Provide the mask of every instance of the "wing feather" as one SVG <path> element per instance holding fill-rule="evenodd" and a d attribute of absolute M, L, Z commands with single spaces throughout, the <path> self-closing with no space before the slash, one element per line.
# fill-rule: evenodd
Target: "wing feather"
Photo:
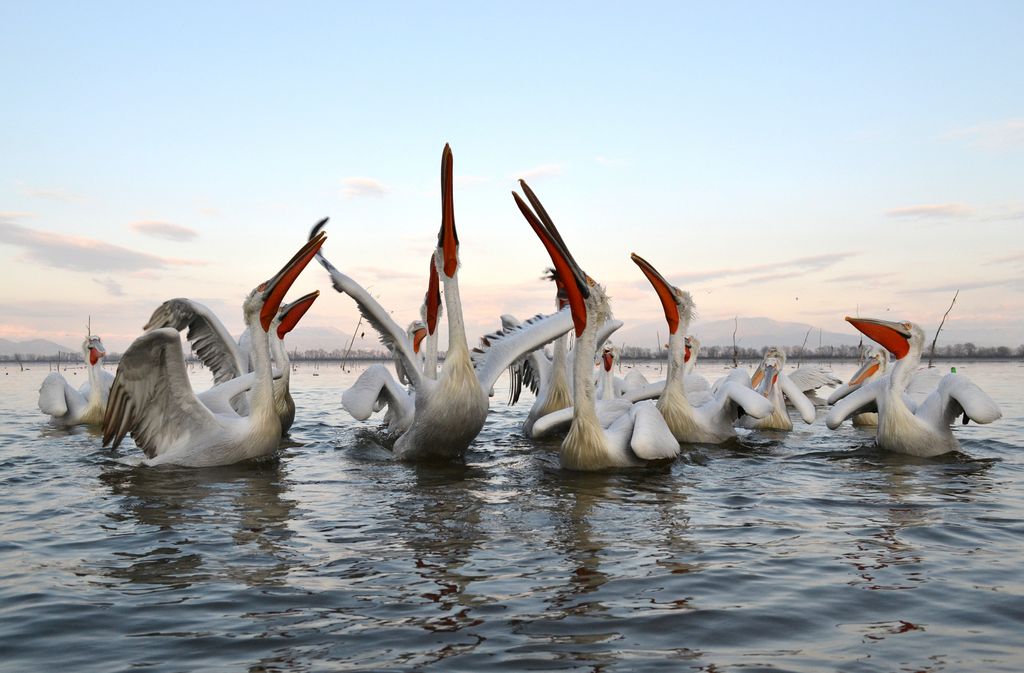
<path fill-rule="evenodd" d="M 553 314 L 534 316 L 518 326 L 500 330 L 482 337 L 480 346 L 473 349 L 471 356 L 481 387 L 486 391 L 491 389 L 502 372 L 523 356 L 553 341 L 574 327 L 569 309 L 565 308 Z"/>
<path fill-rule="evenodd" d="M 176 298 L 164 302 L 155 310 L 143 329 L 148 331 L 156 329 L 169 327 L 179 331 L 188 330 L 186 337 L 193 351 L 203 364 L 210 369 L 214 376 L 214 382 L 219 384 L 242 375 L 248 371 L 248 364 L 243 360 L 237 345 L 220 320 L 209 308 L 198 302 L 185 298 Z"/>
<path fill-rule="evenodd" d="M 218 425 L 213 413 L 200 402 L 193 392 L 187 376 L 179 333 L 175 328 L 159 328 L 148 332 L 135 340 L 123 354 L 112 386 L 103 425 L 103 445 L 117 447 L 128 433 L 150 459 L 164 452 L 174 439 L 181 436 L 183 429 L 212 430 Z"/>

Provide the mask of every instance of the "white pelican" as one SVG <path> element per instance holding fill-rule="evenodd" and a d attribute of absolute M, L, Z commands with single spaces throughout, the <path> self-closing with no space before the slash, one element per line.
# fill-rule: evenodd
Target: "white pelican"
<path fill-rule="evenodd" d="M 98 425 L 102 423 L 110 388 L 115 377 L 102 368 L 102 359 L 107 354 L 99 336 L 90 335 L 83 341 L 82 350 L 87 372 L 87 379 L 76 391 L 59 372 L 52 372 L 44 379 L 39 391 L 38 405 L 42 412 L 51 416 L 51 421 L 60 426 L 66 427 L 83 424 L 90 425 Z"/>
<path fill-rule="evenodd" d="M 632 404 L 607 427 L 603 426 L 596 407 L 593 367 L 598 329 L 610 317 L 610 306 L 604 290 L 585 274 L 572 258 L 553 223 L 540 202 L 525 182 L 519 182 L 533 210 L 513 191 L 517 205 L 549 253 L 555 269 L 566 290 L 577 339 L 573 362 L 573 405 L 571 426 L 561 445 L 560 462 L 565 469 L 589 471 L 641 465 L 648 461 L 671 459 L 678 455 L 679 446 L 658 410 L 650 401 Z"/>
<path fill-rule="evenodd" d="M 564 311 L 509 332 L 501 332 L 483 337 L 482 346 L 470 353 L 466 337 L 457 276 L 459 262 L 453 200 L 453 161 L 450 147 L 446 144 L 442 157 L 442 220 L 434 261 L 443 289 L 443 297 L 448 319 L 449 342 L 443 365 L 434 380 L 417 368 L 417 357 L 408 338 L 386 310 L 359 284 L 339 271 L 321 254 L 316 257 L 330 273 L 335 290 L 353 297 L 363 317 L 378 331 L 383 343 L 400 359 L 414 389 L 413 416 L 393 447 L 395 457 L 405 461 L 461 460 L 467 447 L 483 426 L 488 410 L 488 394 L 503 371 L 524 354 L 553 340 L 571 327 L 571 317 Z M 385 369 L 367 378 L 343 394 L 343 406 L 356 418 L 365 418 L 385 400 L 389 408 L 404 409 L 402 395 L 408 395 Z M 429 329 L 436 325 L 437 313 L 428 307 L 427 323 Z M 428 291 L 428 304 L 433 293 Z"/>
<path fill-rule="evenodd" d="M 111 391 L 103 426 L 103 445 L 117 446 L 128 433 L 147 456 L 144 463 L 149 465 L 170 464 L 197 467 L 224 465 L 271 454 L 278 448 L 282 434 L 281 422 L 274 404 L 269 337 L 268 333 L 286 292 L 323 244 L 325 236 L 319 235 L 305 245 L 275 276 L 252 291 L 243 304 L 244 319 L 252 334 L 254 370 L 249 415 L 217 414 L 204 405 L 194 393 L 188 379 L 179 333 L 173 328 L 154 329 L 137 338 L 123 355 Z"/>
<path fill-rule="evenodd" d="M 733 424 L 743 412 L 759 418 L 771 413 L 771 403 L 751 389 L 749 379 L 743 370 L 735 369 L 718 386 L 714 395 L 702 390 L 690 392 L 683 375 L 687 350 L 685 332 L 694 316 L 694 303 L 691 295 L 668 282 L 650 263 L 634 253 L 631 257 L 652 284 L 661 302 L 669 330 L 668 357 L 668 369 L 665 382 L 661 384 L 662 388 L 657 405 L 674 437 L 680 442 L 717 444 L 724 442 L 736 436 Z M 695 404 L 690 402 L 688 395 L 695 396 Z"/>
<path fill-rule="evenodd" d="M 553 341 L 550 355 L 542 348 L 537 349 L 510 366 L 510 405 L 517 403 L 523 385 L 529 387 L 536 396 L 522 427 L 522 434 L 537 438 L 532 432 L 536 419 L 572 406 L 571 374 L 570 367 L 573 352 L 568 346 L 569 337 L 567 332 Z M 610 335 L 623 325 L 622 321 L 610 318 L 600 328 L 595 345 L 600 348 Z M 568 307 L 567 296 L 560 280 L 555 275 L 554 279 L 558 288 L 556 306 L 560 311 Z M 501 317 L 503 328 L 508 331 L 520 328 L 523 324 L 513 316 L 505 314 Z M 536 316 L 533 321 L 544 316 Z"/>
<path fill-rule="evenodd" d="M 796 409 L 805 423 L 810 424 L 814 421 L 816 413 L 814 404 L 804 393 L 801 387 L 785 371 L 786 356 L 783 350 L 772 346 L 765 353 L 761 362 L 751 377 L 751 386 L 772 403 L 772 413 L 762 418 L 756 418 L 746 415 L 740 418 L 739 425 L 747 428 L 789 431 L 794 427 L 787 408 L 787 401 Z"/>
<path fill-rule="evenodd" d="M 936 389 L 914 409 L 909 405 L 904 395 L 921 357 L 925 336 L 924 331 L 915 323 L 846 317 L 847 321 L 864 334 L 893 353 L 896 361 L 886 374 L 862 386 L 837 402 L 826 418 L 827 427 L 834 430 L 850 415 L 876 410 L 879 415 L 875 441 L 880 448 L 894 452 L 924 457 L 938 455 L 959 449 L 959 444 L 950 426 L 961 414 L 965 424 L 970 420 L 980 423 L 991 423 L 1002 416 L 998 405 L 981 389 L 962 374 L 948 374 L 940 380 Z"/>
<path fill-rule="evenodd" d="M 149 330 L 168 327 L 181 331 L 188 329 L 186 337 L 199 360 L 212 371 L 215 385 L 213 389 L 198 394 L 199 399 L 216 413 L 226 413 L 225 404 L 241 415 L 249 414 L 248 386 L 255 378 L 244 376 L 255 370 L 252 355 L 252 330 L 247 327 L 236 343 L 216 314 L 200 302 L 185 298 L 175 298 L 162 303 L 153 313 L 142 329 Z M 295 406 L 290 393 L 290 363 L 283 340 L 308 310 L 319 295 L 319 291 L 314 291 L 280 308 L 273 321 L 269 339 L 272 357 L 276 372 L 274 380 L 274 397 L 284 433 L 288 432 L 294 420 Z"/>
<path fill-rule="evenodd" d="M 837 402 L 868 382 L 883 375 L 888 370 L 889 358 L 888 351 L 879 346 L 872 346 L 867 352 L 861 366 L 850 378 L 848 382 L 837 387 L 826 400 L 829 405 L 833 405 Z M 856 426 L 878 426 L 878 416 L 875 411 L 852 415 L 852 424 Z"/>

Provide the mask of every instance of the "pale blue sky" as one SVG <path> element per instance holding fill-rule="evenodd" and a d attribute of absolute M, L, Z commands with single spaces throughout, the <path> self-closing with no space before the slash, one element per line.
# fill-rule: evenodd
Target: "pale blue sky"
<path fill-rule="evenodd" d="M 696 297 L 703 319 L 758 315 L 845 331 L 844 314 L 883 312 L 934 327 L 956 287 L 964 287 L 949 334 L 981 343 L 1024 344 L 1024 75 L 1024 3 L 512 3 L 28 3 L 0 2 L 0 307 L 0 337 L 77 335 L 82 314 L 100 315 L 115 346 L 126 346 L 158 301 L 183 294 L 210 302 L 238 330 L 240 298 L 290 256 L 316 218 L 333 216 L 327 256 L 369 285 L 402 317 L 416 313 L 439 213 L 439 153 L 447 140 L 455 152 L 464 301 L 475 333 L 494 327 L 498 313 L 548 310 L 550 290 L 535 281 L 546 259 L 508 195 L 525 176 L 544 201 L 585 270 L 608 287 L 618 318 L 657 321 L 658 303 L 627 255 L 636 250 Z M 350 329 L 348 300 L 331 296 L 319 301 L 306 323 Z M 140 222 L 169 223 L 185 240 L 157 239 Z M 296 291 L 328 286 L 312 268 Z"/>

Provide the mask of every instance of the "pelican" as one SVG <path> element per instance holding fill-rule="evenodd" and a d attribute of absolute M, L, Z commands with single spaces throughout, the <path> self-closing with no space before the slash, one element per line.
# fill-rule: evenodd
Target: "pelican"
<path fill-rule="evenodd" d="M 523 384 L 527 385 L 535 395 L 535 399 L 523 423 L 522 433 L 527 436 L 538 438 L 533 432 L 535 421 L 544 416 L 572 406 L 571 374 L 570 367 L 572 352 L 568 345 L 568 333 L 558 337 L 552 344 L 550 357 L 543 349 L 537 349 L 510 366 L 510 405 L 517 403 Z M 623 325 L 622 321 L 610 318 L 600 328 L 595 345 L 600 348 L 610 335 Z M 568 307 L 567 294 L 554 269 L 549 269 L 549 276 L 557 285 L 556 308 L 561 311 Z M 501 318 L 503 328 L 510 331 L 521 328 L 522 323 L 513 316 L 505 314 Z M 544 316 L 536 316 L 533 321 Z"/>
<path fill-rule="evenodd" d="M 893 353 L 896 362 L 885 375 L 867 383 L 840 400 L 831 410 L 826 419 L 827 426 L 833 430 L 851 415 L 875 410 L 879 414 L 875 440 L 879 447 L 888 451 L 922 457 L 929 457 L 957 450 L 960 446 L 949 425 L 961 414 L 965 425 L 970 419 L 980 423 L 991 423 L 1002 416 L 998 405 L 981 389 L 962 374 L 948 374 L 940 380 L 936 389 L 914 409 L 903 396 L 920 361 L 925 335 L 921 327 L 911 322 L 896 322 L 874 319 L 845 317 L 855 328 Z"/>
<path fill-rule="evenodd" d="M 634 252 L 631 257 L 651 283 L 660 299 L 668 326 L 669 335 L 668 352 L 668 370 L 657 405 L 674 437 L 681 442 L 718 444 L 735 437 L 734 422 L 744 412 L 759 418 L 771 413 L 771 404 L 763 397 L 754 392 L 744 371 L 736 369 L 722 381 L 713 395 L 705 391 L 689 391 L 684 376 L 687 348 L 685 333 L 694 316 L 695 306 L 691 295 L 668 282 L 656 268 Z M 689 396 L 694 396 L 694 403 L 690 403 Z"/>
<path fill-rule="evenodd" d="M 837 387 L 826 400 L 829 405 L 834 405 L 840 400 L 865 384 L 883 375 L 888 368 L 889 360 L 888 351 L 879 346 L 873 346 L 868 349 L 861 367 L 850 377 L 848 382 Z M 866 412 L 859 414 L 853 414 L 851 423 L 856 426 L 878 426 L 878 416 L 876 412 Z"/>
<path fill-rule="evenodd" d="M 812 424 L 816 415 L 814 403 L 804 394 L 802 389 L 785 371 L 786 355 L 780 348 L 772 347 L 766 351 L 761 362 L 751 378 L 751 386 L 772 403 L 772 413 L 762 418 L 756 418 L 746 415 L 740 418 L 739 423 L 741 427 L 789 431 L 794 427 L 787 408 L 787 401 L 794 406 L 805 423 Z"/>
<path fill-rule="evenodd" d="M 116 447 L 129 432 L 138 446 L 145 452 L 147 465 L 173 464 L 194 467 L 225 465 L 270 454 L 277 450 L 282 434 L 281 421 L 274 403 L 269 337 L 268 333 L 286 292 L 323 244 L 325 237 L 322 233 L 306 243 L 277 274 L 254 289 L 243 303 L 244 320 L 252 333 L 253 380 L 249 416 L 213 412 L 194 394 L 188 379 L 179 332 L 173 328 L 153 329 L 135 340 L 122 356 L 112 388 L 103 424 L 103 445 Z"/>
<path fill-rule="evenodd" d="M 407 461 L 461 460 L 469 444 L 479 434 L 488 413 L 488 393 L 506 368 L 523 355 L 552 341 L 571 327 L 571 318 L 566 310 L 508 332 L 500 332 L 483 337 L 482 346 L 470 352 L 466 336 L 457 277 L 459 262 L 453 198 L 453 159 L 450 147 L 446 144 L 442 156 L 442 221 L 433 260 L 443 289 L 443 297 L 448 319 L 449 342 L 444 362 L 435 380 L 416 367 L 417 358 L 410 341 L 388 312 L 359 284 L 338 270 L 321 254 L 316 257 L 329 273 L 336 290 L 354 298 L 363 317 L 378 331 L 383 343 L 401 360 L 414 390 L 413 416 L 394 443 L 393 452 L 397 459 Z M 375 406 L 380 409 L 382 396 L 391 409 L 406 409 L 400 395 L 408 395 L 387 372 L 378 370 L 379 376 L 370 377 L 345 392 L 342 405 L 356 418 L 367 418 Z M 427 306 L 427 326 L 431 333 L 436 326 L 439 312 Z M 428 304 L 434 294 L 428 290 Z M 394 423 L 397 432 L 402 423 Z"/>
<path fill-rule="evenodd" d="M 649 461 L 674 459 L 679 451 L 679 446 L 658 410 L 649 400 L 631 405 L 605 428 L 602 424 L 595 401 L 595 385 L 592 372 L 599 327 L 610 317 L 610 305 L 604 290 L 582 271 L 570 254 L 547 212 L 524 180 L 519 182 L 529 202 L 529 207 L 516 192 L 512 192 L 516 204 L 544 245 L 566 290 L 577 341 L 573 361 L 573 408 L 570 428 L 561 445 L 560 462 L 563 468 L 582 471 L 592 471 L 610 468 L 639 466 Z"/>
<path fill-rule="evenodd" d="M 246 394 L 255 377 L 245 375 L 254 371 L 252 352 L 252 330 L 247 327 L 236 343 L 216 314 L 202 303 L 186 298 L 175 298 L 164 302 L 155 309 L 149 320 L 143 327 L 145 331 L 168 327 L 181 331 L 187 329 L 187 340 L 202 363 L 210 369 L 214 377 L 215 388 L 198 394 L 199 399 L 215 413 L 226 413 L 230 409 L 243 416 L 249 414 L 249 404 Z M 283 341 L 319 296 L 319 291 L 314 291 L 280 308 L 272 323 L 269 342 L 276 373 L 274 379 L 274 397 L 283 432 L 287 433 L 294 421 L 295 407 L 290 391 L 290 362 Z"/>
<path fill-rule="evenodd" d="M 59 372 L 51 372 L 40 386 L 38 404 L 41 411 L 51 416 L 51 421 L 59 426 L 66 427 L 83 424 L 88 425 L 98 425 L 102 423 L 111 385 L 114 379 L 113 375 L 102 368 L 102 360 L 106 353 L 100 336 L 90 335 L 83 341 L 82 348 L 83 357 L 87 365 L 87 380 L 76 391 Z"/>

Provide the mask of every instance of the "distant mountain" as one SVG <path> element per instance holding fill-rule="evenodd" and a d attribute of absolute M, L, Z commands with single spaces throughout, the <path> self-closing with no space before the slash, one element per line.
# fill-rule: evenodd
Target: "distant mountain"
<path fill-rule="evenodd" d="M 0 339 L 0 356 L 12 357 L 16 355 L 35 356 L 55 356 L 58 352 L 78 354 L 82 351 L 80 347 L 73 348 L 43 339 L 36 339 L 25 341 L 12 341 L 5 339 Z"/>
<path fill-rule="evenodd" d="M 735 328 L 737 345 L 748 348 L 760 348 L 766 346 L 800 346 L 807 337 L 807 348 L 816 348 L 819 343 L 819 329 L 808 324 L 792 322 L 784 322 L 762 317 L 739 317 L 737 330 L 732 319 L 709 321 L 697 321 L 690 326 L 689 333 L 697 337 L 703 345 L 732 346 Z M 662 320 L 627 324 L 611 337 L 617 344 L 644 347 L 655 347 L 659 334 L 662 344 L 667 340 L 667 326 Z M 820 332 L 820 343 L 824 345 L 855 345 L 860 342 L 860 336 L 851 329 L 851 333 Z"/>

